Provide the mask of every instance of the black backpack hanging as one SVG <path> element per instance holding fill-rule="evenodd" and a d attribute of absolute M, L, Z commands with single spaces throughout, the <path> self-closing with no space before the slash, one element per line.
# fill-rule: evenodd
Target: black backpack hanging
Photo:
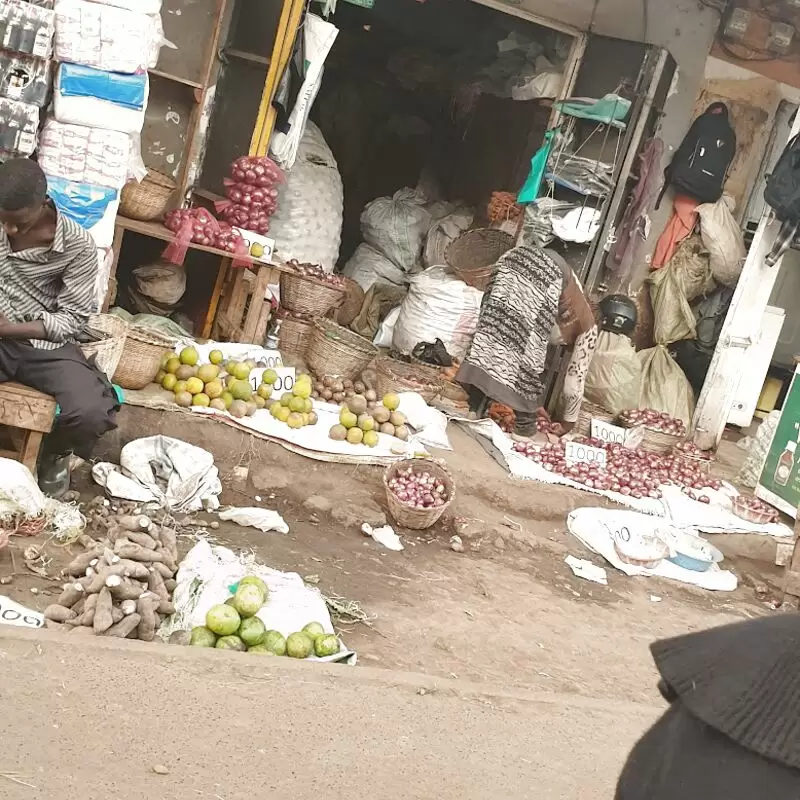
<path fill-rule="evenodd" d="M 736 136 L 729 119 L 729 109 L 723 102 L 710 104 L 707 110 L 694 121 L 666 170 L 662 196 L 670 185 L 678 192 L 694 199 L 701 203 L 713 203 L 718 201 L 722 195 L 728 171 L 736 153 Z"/>
<path fill-rule="evenodd" d="M 773 209 L 779 221 L 800 221 L 800 133 L 789 141 L 773 169 L 772 173 L 767 176 L 764 197 L 765 201 Z"/>

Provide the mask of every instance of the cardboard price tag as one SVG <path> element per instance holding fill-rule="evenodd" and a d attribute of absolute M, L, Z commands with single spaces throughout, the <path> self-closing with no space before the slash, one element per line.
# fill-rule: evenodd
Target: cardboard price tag
<path fill-rule="evenodd" d="M 32 628 L 40 628 L 44 626 L 44 618 L 42 614 L 19 604 L 15 602 L 6 596 L 0 594 L 0 624 L 4 624 Z"/>
<path fill-rule="evenodd" d="M 279 399 L 284 392 L 291 392 L 294 386 L 296 378 L 296 371 L 294 367 L 277 367 L 273 369 L 277 373 L 278 377 L 272 387 L 271 399 Z M 255 392 L 262 381 L 264 372 L 269 368 L 259 368 L 251 371 L 250 376 L 250 382 Z"/>
<path fill-rule="evenodd" d="M 602 469 L 606 469 L 607 457 L 606 451 L 601 448 L 594 447 L 581 443 L 571 441 L 566 444 L 565 455 L 565 460 L 568 466 L 571 466 L 578 463 L 585 463 L 598 466 Z"/>
<path fill-rule="evenodd" d="M 628 429 L 614 425 L 605 421 L 596 419 L 591 419 L 591 437 L 607 443 L 618 443 L 629 449 L 635 449 L 641 442 L 644 432 L 642 428 L 634 428 Z"/>

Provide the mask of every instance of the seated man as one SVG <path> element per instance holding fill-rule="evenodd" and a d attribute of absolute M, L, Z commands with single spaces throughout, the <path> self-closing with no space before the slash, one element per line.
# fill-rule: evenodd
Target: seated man
<path fill-rule="evenodd" d="M 95 282 L 98 266 L 97 250 L 88 232 L 58 211 L 47 196 L 47 181 L 39 165 L 27 159 L 11 159 L 0 166 L 0 382 L 14 380 L 54 397 L 61 408 L 54 430 L 44 441 L 39 469 L 39 483 L 56 496 L 69 489 L 69 456 L 73 453 L 87 459 L 100 436 L 116 427 L 115 416 L 119 407 L 114 390 L 104 374 L 88 362 L 75 342 L 84 329 L 90 314 L 96 310 Z"/>

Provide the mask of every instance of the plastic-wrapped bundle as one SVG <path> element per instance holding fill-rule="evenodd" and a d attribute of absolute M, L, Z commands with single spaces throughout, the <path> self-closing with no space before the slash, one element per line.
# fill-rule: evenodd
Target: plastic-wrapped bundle
<path fill-rule="evenodd" d="M 158 48 L 164 42 L 159 17 L 86 0 L 58 0 L 56 4 L 55 56 L 58 61 L 80 64 L 111 72 L 135 73 L 141 69 L 155 66 L 154 55 L 157 61 Z"/>
<path fill-rule="evenodd" d="M 39 123 L 39 110 L 37 106 L 0 97 L 0 158 L 8 158 L 18 156 L 30 156 L 36 148 L 36 136 Z"/>
<path fill-rule="evenodd" d="M 38 58 L 46 59 L 50 57 L 52 50 L 55 15 L 51 9 L 18 0 L 5 0 L 0 6 L 0 49 L 34 56 Z"/>
<path fill-rule="evenodd" d="M 308 122 L 299 146 L 296 160 L 292 168 L 286 172 L 286 183 L 280 186 L 277 210 L 270 220 L 270 236 L 276 241 L 276 256 L 285 261 L 295 259 L 300 262 L 318 264 L 327 272 L 332 272 L 337 261 L 340 246 L 343 211 L 343 186 L 336 161 L 321 132 L 315 124 Z"/>
<path fill-rule="evenodd" d="M 40 138 L 38 162 L 47 175 L 64 178 L 72 181 L 120 189 L 128 180 L 132 156 L 131 139 L 129 135 L 120 132 L 60 123 L 50 118 L 45 125 Z"/>
<path fill-rule="evenodd" d="M 1 52 L 0 57 L 0 96 L 39 107 L 43 107 L 47 104 L 50 82 L 51 62 L 25 54 Z"/>

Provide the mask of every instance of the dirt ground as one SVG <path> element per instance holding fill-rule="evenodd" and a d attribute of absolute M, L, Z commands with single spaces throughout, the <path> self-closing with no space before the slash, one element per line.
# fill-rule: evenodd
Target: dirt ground
<path fill-rule="evenodd" d="M 106 445 L 112 455 L 128 439 L 161 431 L 214 451 L 225 485 L 224 502 L 240 506 L 255 505 L 278 510 L 290 525 L 290 534 L 264 533 L 222 522 L 211 538 L 234 548 L 252 549 L 266 565 L 298 573 L 324 593 L 358 601 L 372 622 L 339 628 L 348 646 L 357 650 L 361 664 L 518 688 L 648 703 L 655 697 L 655 681 L 646 646 L 654 639 L 771 612 L 752 589 L 756 581 L 777 583 L 777 572 L 765 563 L 734 559 L 733 568 L 743 579 L 737 592 L 715 594 L 654 579 L 629 578 L 608 567 L 608 588 L 575 579 L 563 559 L 569 553 L 601 563 L 566 531 L 565 516 L 574 507 L 597 504 L 587 493 L 513 480 L 466 432 L 450 427 L 453 453 L 443 453 L 458 485 L 454 507 L 442 523 L 422 534 L 399 530 L 406 549 L 402 552 L 387 551 L 359 532 L 362 522 L 380 523 L 384 516 L 381 468 L 336 465 L 310 460 L 222 425 L 188 415 L 125 408 L 120 432 Z M 53 577 L 71 557 L 70 550 L 40 539 L 13 540 L 14 565 L 9 552 L 0 553 L 0 578 L 13 577 L 0 591 L 31 607 L 43 609 L 60 583 L 29 574 L 24 567 L 22 551 L 31 544 L 43 547 Z M 85 471 L 78 479 L 86 501 L 95 493 Z M 465 553 L 450 550 L 450 537 L 457 531 L 464 539 Z M 187 535 L 181 542 L 187 550 L 194 541 Z M 213 520 L 213 515 L 196 515 L 199 520 Z"/>

